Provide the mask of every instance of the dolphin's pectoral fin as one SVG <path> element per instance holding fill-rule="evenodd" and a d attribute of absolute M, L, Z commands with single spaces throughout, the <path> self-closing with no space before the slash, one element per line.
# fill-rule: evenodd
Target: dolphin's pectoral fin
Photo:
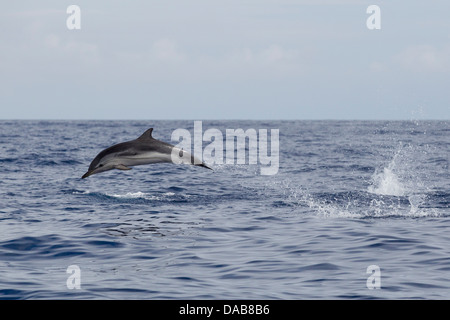
<path fill-rule="evenodd" d="M 114 167 L 115 169 L 124 170 L 130 170 L 133 168 L 130 168 L 122 164 L 118 164 L 120 165 L 115 165 Z"/>

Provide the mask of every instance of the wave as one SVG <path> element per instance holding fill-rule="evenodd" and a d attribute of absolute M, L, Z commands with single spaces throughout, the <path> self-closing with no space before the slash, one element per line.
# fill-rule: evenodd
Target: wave
<path fill-rule="evenodd" d="M 356 191 L 354 192 L 347 192 L 323 194 L 324 193 L 308 194 L 303 194 L 296 202 L 297 206 L 309 209 L 309 212 L 317 216 L 331 218 L 406 218 L 439 217 L 450 215 L 434 204 L 434 200 L 426 195 L 402 196 L 378 195 L 364 191 Z"/>
<path fill-rule="evenodd" d="M 85 195 L 95 199 L 99 201 L 110 200 L 125 203 L 134 203 L 138 204 L 140 203 L 163 202 L 187 202 L 191 195 L 179 194 L 175 194 L 174 192 L 156 193 L 143 192 L 139 191 L 137 192 L 115 193 L 108 193 L 98 192 L 87 190 L 83 191 L 79 190 L 71 190 L 67 192 L 76 195 Z"/>
<path fill-rule="evenodd" d="M 166 200 L 175 199 L 176 194 L 172 192 L 168 192 L 156 195 L 154 194 L 142 192 L 138 191 L 139 192 L 128 192 L 124 194 L 105 194 L 108 196 L 119 199 L 141 199 L 148 200 L 161 201 Z M 188 196 L 182 196 L 185 197 L 190 197 Z"/>

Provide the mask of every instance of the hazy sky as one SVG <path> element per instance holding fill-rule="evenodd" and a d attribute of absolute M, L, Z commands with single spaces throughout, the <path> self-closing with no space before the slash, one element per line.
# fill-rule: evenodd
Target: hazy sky
<path fill-rule="evenodd" d="M 0 15 L 0 119 L 300 119 L 450 119 L 450 1 L 302 0 L 257 0 L 77 1 L 9 1 L 2 3 Z M 67 6 L 77 4 L 81 10 L 81 30 L 69 30 L 66 25 Z M 369 30 L 365 23 L 370 16 L 365 9 L 373 3 L 381 8 L 381 30 Z"/>

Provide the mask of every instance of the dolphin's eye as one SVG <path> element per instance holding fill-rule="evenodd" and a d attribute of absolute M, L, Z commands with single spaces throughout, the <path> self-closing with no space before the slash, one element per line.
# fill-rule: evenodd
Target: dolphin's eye
<path fill-rule="evenodd" d="M 105 165 L 101 164 L 100 163 L 99 167 L 103 167 Z"/>

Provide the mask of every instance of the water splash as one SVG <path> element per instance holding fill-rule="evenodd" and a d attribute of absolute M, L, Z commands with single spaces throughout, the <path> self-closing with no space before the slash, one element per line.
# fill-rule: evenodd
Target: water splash
<path fill-rule="evenodd" d="M 368 188 L 368 192 L 379 195 L 404 196 L 406 192 L 406 188 L 399 178 L 394 172 L 392 168 L 392 162 L 388 167 L 384 167 L 382 171 L 376 171 L 372 177 L 372 184 Z"/>
<path fill-rule="evenodd" d="M 425 193 L 432 189 L 432 179 L 428 176 L 430 171 L 428 166 L 430 154 L 434 154 L 428 146 L 420 146 L 409 144 L 404 144 L 400 142 L 395 153 L 387 166 L 377 169 L 372 176 L 370 184 L 367 189 L 368 192 L 380 195 L 399 196 L 410 196 L 419 193 Z"/>
<path fill-rule="evenodd" d="M 400 144 L 392 159 L 387 166 L 381 169 L 377 169 L 372 176 L 370 186 L 368 186 L 367 191 L 372 194 L 381 196 L 400 197 L 407 200 L 408 206 L 406 209 L 404 205 L 398 206 L 389 205 L 388 210 L 400 213 L 404 216 L 418 217 L 425 216 L 433 216 L 437 215 L 436 211 L 432 208 L 422 208 L 427 199 L 427 195 L 432 189 L 432 183 L 424 173 L 429 171 L 422 167 L 426 161 L 429 149 L 409 144 Z M 385 207 L 382 199 L 375 201 L 376 207 L 379 208 Z"/>
<path fill-rule="evenodd" d="M 278 186 L 283 191 L 286 204 L 294 207 L 308 208 L 310 212 L 319 217 L 334 218 L 385 218 L 392 217 L 413 218 L 442 216 L 442 211 L 429 206 L 429 195 L 433 193 L 433 182 L 428 175 L 429 170 L 426 166 L 430 154 L 428 147 L 400 143 L 394 154 L 387 164 L 376 169 L 370 179 L 369 186 L 364 186 L 359 190 L 335 190 L 327 191 L 309 190 L 289 180 Z"/>

